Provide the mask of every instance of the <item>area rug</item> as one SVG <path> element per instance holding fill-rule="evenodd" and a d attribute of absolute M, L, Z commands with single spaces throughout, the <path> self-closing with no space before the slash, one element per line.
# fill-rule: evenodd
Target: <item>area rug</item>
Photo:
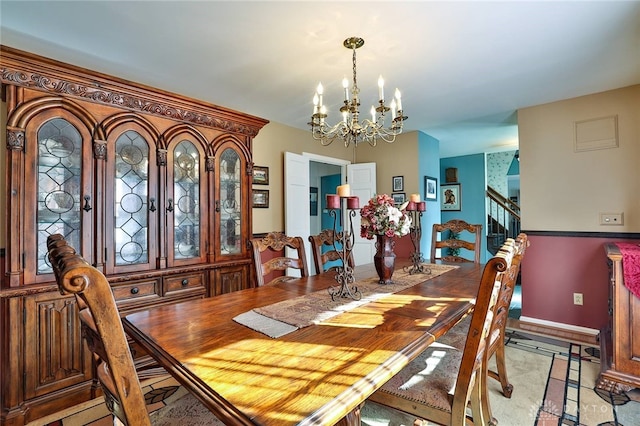
<path fill-rule="evenodd" d="M 598 348 L 536 336 L 529 336 L 520 332 L 509 332 L 506 353 L 509 380 L 514 387 L 512 398 L 508 399 L 502 395 L 499 382 L 489 379 L 490 400 L 493 414 L 499 425 L 518 426 L 584 425 L 589 426 L 640 426 L 640 390 L 636 389 L 627 393 L 616 395 L 595 388 L 600 366 Z M 368 401 L 362 411 L 362 426 L 413 426 L 415 418 Z"/>

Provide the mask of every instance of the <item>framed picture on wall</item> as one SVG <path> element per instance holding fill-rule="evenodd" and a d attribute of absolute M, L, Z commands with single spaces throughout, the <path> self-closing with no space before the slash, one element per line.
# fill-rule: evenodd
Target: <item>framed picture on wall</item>
<path fill-rule="evenodd" d="M 392 192 L 399 192 L 404 191 L 404 180 L 403 176 L 394 176 L 392 179 Z"/>
<path fill-rule="evenodd" d="M 406 193 L 392 193 L 391 196 L 393 199 L 396 207 L 400 206 L 402 204 L 406 201 Z"/>
<path fill-rule="evenodd" d="M 446 184 L 440 186 L 441 204 L 441 210 L 446 211 L 461 211 L 461 184 Z"/>
<path fill-rule="evenodd" d="M 252 195 L 253 197 L 252 202 L 254 208 L 269 208 L 269 190 L 258 190 L 254 189 Z"/>
<path fill-rule="evenodd" d="M 253 166 L 253 179 L 251 183 L 261 185 L 269 185 L 269 168 L 261 166 Z"/>
<path fill-rule="evenodd" d="M 437 179 L 429 176 L 425 176 L 424 179 L 425 195 L 424 197 L 425 201 L 437 201 Z"/>
<path fill-rule="evenodd" d="M 318 188 L 316 187 L 310 187 L 310 216 L 317 216 L 318 214 Z"/>

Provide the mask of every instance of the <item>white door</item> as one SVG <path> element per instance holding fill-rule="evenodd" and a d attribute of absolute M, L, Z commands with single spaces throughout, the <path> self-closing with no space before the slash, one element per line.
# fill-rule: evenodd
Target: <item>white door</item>
<path fill-rule="evenodd" d="M 343 160 L 336 159 L 332 160 L 325 157 L 315 156 L 309 154 L 303 155 L 285 152 L 284 178 L 285 194 L 284 198 L 285 206 L 285 234 L 292 236 L 301 236 L 305 242 L 305 247 L 307 262 L 310 274 L 314 274 L 312 254 L 308 239 L 310 234 L 309 185 L 309 160 L 324 161 L 346 166 L 346 180 L 350 185 L 352 195 L 359 197 L 361 208 L 376 192 L 376 163 L 348 164 Z M 360 237 L 360 216 L 359 210 L 353 219 L 353 227 L 356 237 L 353 251 L 354 261 L 356 265 L 372 263 L 375 252 L 375 241 L 365 239 Z M 324 207 L 324 200 L 318 200 L 320 209 Z M 343 166 L 343 184 L 345 179 Z"/>
<path fill-rule="evenodd" d="M 305 247 L 308 268 L 313 264 L 309 247 L 308 238 L 310 233 L 309 180 L 309 162 L 308 158 L 295 153 L 285 152 L 284 173 L 285 192 L 284 196 L 285 208 L 285 233 L 289 236 L 301 236 L 305 243 Z M 300 276 L 299 270 L 293 270 L 291 269 L 287 271 L 287 275 L 294 276 Z"/>
<path fill-rule="evenodd" d="M 347 181 L 350 185 L 351 195 L 359 197 L 361 209 L 376 192 L 376 163 L 360 163 L 358 164 L 347 165 Z M 353 230 L 356 236 L 354 245 L 353 254 L 355 265 L 361 265 L 373 262 L 373 257 L 375 253 L 375 240 L 370 240 L 360 237 L 360 221 L 361 217 L 358 211 L 353 220 Z"/>

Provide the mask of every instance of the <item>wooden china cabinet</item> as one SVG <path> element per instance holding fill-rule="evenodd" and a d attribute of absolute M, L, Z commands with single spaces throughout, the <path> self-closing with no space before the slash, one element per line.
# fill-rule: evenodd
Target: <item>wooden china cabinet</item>
<path fill-rule="evenodd" d="M 47 235 L 61 232 L 82 256 L 106 274 L 123 314 L 157 305 L 210 296 L 250 286 L 250 268 L 252 140 L 267 121 L 263 119 L 72 66 L 3 46 L 0 53 L 0 67 L 3 99 L 7 106 L 6 129 L 6 243 L 5 270 L 0 289 L 0 326 L 1 424 L 19 425 L 86 400 L 92 397 L 92 370 L 90 354 L 82 340 L 75 298 L 60 296 L 46 254 Z"/>
<path fill-rule="evenodd" d="M 604 247 L 609 268 L 609 324 L 601 333 L 601 371 L 596 385 L 599 389 L 603 389 L 615 393 L 625 392 L 635 388 L 640 388 L 640 298 L 636 297 L 624 284 L 623 256 L 618 246 L 614 243 L 606 243 Z"/>

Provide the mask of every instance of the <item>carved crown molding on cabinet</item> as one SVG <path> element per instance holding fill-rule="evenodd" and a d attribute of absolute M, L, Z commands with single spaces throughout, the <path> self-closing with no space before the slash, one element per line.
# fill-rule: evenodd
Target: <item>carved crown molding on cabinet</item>
<path fill-rule="evenodd" d="M 239 122 L 235 111 L 174 94 L 153 89 L 134 83 L 25 52 L 5 46 L 0 46 L 0 81 L 3 83 L 40 90 L 48 93 L 68 96 L 82 99 L 101 104 L 123 108 L 202 126 L 219 129 L 229 132 L 255 137 L 259 131 L 268 121 L 264 119 L 243 114 L 246 121 Z M 206 106 L 208 111 L 215 110 L 217 114 L 213 116 L 202 111 L 198 105 Z"/>

